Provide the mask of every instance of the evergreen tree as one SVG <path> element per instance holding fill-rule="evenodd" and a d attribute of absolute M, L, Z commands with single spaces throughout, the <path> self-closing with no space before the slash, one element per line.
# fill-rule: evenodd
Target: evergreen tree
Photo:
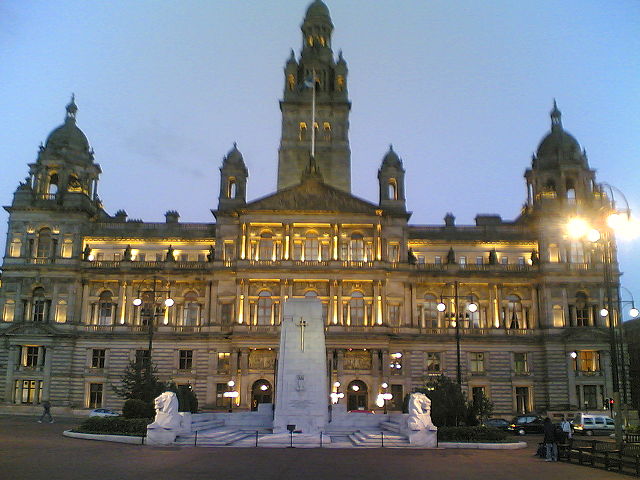
<path fill-rule="evenodd" d="M 442 375 L 434 379 L 430 379 L 426 385 L 426 389 L 422 390 L 431 400 L 431 415 L 433 423 L 437 426 L 459 426 L 466 419 L 468 412 L 468 407 L 463 394 L 459 385 L 455 383 L 448 377 Z"/>
<path fill-rule="evenodd" d="M 166 385 L 156 377 L 157 370 L 155 366 L 149 367 L 146 362 L 140 361 L 131 361 L 127 367 L 121 379 L 121 386 L 113 386 L 113 391 L 119 396 L 125 399 L 134 399 L 141 400 L 152 405 L 155 398 L 166 390 Z"/>

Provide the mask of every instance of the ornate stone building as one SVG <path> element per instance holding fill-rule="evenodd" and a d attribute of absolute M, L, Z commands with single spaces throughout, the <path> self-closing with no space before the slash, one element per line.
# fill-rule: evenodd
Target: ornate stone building
<path fill-rule="evenodd" d="M 411 225 L 405 203 L 403 162 L 392 148 L 383 156 L 378 173 L 380 198 L 376 204 L 350 194 L 348 69 L 341 53 L 336 60 L 331 45 L 332 23 L 326 5 L 318 0 L 309 5 L 302 27 L 302 50 L 298 59 L 293 52 L 285 65 L 277 192 L 263 198 L 246 201 L 248 170 L 236 145 L 222 162 L 219 201 L 212 223 L 181 223 L 177 212 L 166 212 L 166 224 L 128 219 L 124 211 L 109 215 L 96 195 L 100 171 L 86 137 L 76 124 L 77 107 L 72 98 L 64 123 L 49 135 L 7 209 L 10 215 L 0 298 L 0 401 L 7 405 L 32 405 L 49 398 L 54 405 L 81 408 L 122 405 L 112 390 L 130 360 L 151 355 L 161 377 L 193 386 L 203 406 L 225 408 L 227 381 L 235 380 L 240 408 L 272 401 L 282 305 L 288 298 L 315 297 L 323 302 L 330 383 L 340 382 L 350 408 L 371 408 L 385 382 L 397 409 L 404 395 L 434 375 L 444 374 L 460 380 L 469 399 L 484 392 L 494 403 L 497 416 L 523 412 L 599 407 L 612 390 L 608 321 L 597 313 L 605 303 L 603 251 L 567 237 L 565 223 L 576 215 L 598 219 L 609 203 L 576 140 L 563 129 L 559 110 L 554 105 L 550 127 L 525 173 L 527 200 L 518 219 L 506 221 L 497 215 L 477 215 L 475 225 L 458 225 L 449 213 L 442 225 Z M 613 250 L 612 284 L 617 287 L 619 274 Z M 312 135 L 316 156 L 309 154 Z"/>

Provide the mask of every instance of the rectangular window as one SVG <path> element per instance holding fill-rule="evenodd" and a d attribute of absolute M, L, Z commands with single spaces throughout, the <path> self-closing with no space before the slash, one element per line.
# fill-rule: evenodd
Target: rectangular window
<path fill-rule="evenodd" d="M 182 262 L 184 262 L 189 261 L 188 254 L 180 254 L 178 260 Z"/>
<path fill-rule="evenodd" d="M 69 239 L 65 238 L 62 245 L 61 256 L 64 258 L 70 258 L 72 257 L 73 245 L 73 239 Z"/>
<path fill-rule="evenodd" d="M 163 261 L 163 254 L 161 253 L 156 253 L 155 256 L 155 261 L 159 262 L 162 261 Z"/>
<path fill-rule="evenodd" d="M 434 259 L 434 264 L 438 265 L 442 264 L 442 257 L 440 256 L 435 256 Z"/>
<path fill-rule="evenodd" d="M 481 256 L 476 256 L 476 265 L 483 265 L 483 257 Z"/>
<path fill-rule="evenodd" d="M 463 266 L 467 264 L 467 257 L 465 256 L 460 256 L 458 259 L 458 261 L 459 265 L 463 265 Z"/>
<path fill-rule="evenodd" d="M 588 306 L 580 307 L 576 306 L 575 310 L 576 320 L 576 326 L 590 326 L 590 314 L 591 310 Z"/>
<path fill-rule="evenodd" d="M 229 403 L 229 402 L 224 396 L 224 394 L 227 390 L 227 384 L 225 383 L 217 383 L 216 386 L 216 406 L 219 407 L 228 407 Z"/>
<path fill-rule="evenodd" d="M 389 256 L 388 261 L 391 262 L 398 262 L 399 258 L 399 245 L 395 244 L 390 244 L 388 248 L 388 254 Z"/>
<path fill-rule="evenodd" d="M 583 385 L 583 395 L 584 393 L 583 400 L 585 409 L 595 409 L 599 407 L 597 400 L 597 385 Z"/>
<path fill-rule="evenodd" d="M 527 413 L 531 411 L 531 408 L 529 400 L 529 387 L 515 387 L 515 394 L 516 412 L 522 415 Z"/>
<path fill-rule="evenodd" d="M 122 254 L 120 253 L 114 253 L 113 258 L 114 261 L 120 261 L 122 256 Z"/>
<path fill-rule="evenodd" d="M 562 306 L 558 305 L 554 305 L 553 308 L 553 326 L 558 328 L 563 327 L 564 327 L 564 310 Z"/>
<path fill-rule="evenodd" d="M 14 238 L 11 242 L 10 247 L 10 251 L 9 255 L 12 257 L 20 257 L 21 253 L 22 243 L 20 239 L 18 238 Z"/>
<path fill-rule="evenodd" d="M 432 373 L 437 373 L 441 372 L 441 352 L 426 352 L 426 368 L 427 372 Z"/>
<path fill-rule="evenodd" d="M 404 398 L 403 391 L 403 385 L 399 384 L 391 384 L 391 392 L 392 396 L 391 403 L 391 407 L 393 410 L 402 411 Z"/>
<path fill-rule="evenodd" d="M 139 261 L 146 261 L 146 254 L 144 253 L 138 253 L 137 257 L 135 258 Z M 160 255 L 160 259 L 162 260 L 162 254 L 158 254 Z"/>
<path fill-rule="evenodd" d="M 205 260 L 205 254 L 198 254 L 197 257 L 197 261 L 200 262 L 204 262 Z"/>
<path fill-rule="evenodd" d="M 38 403 L 41 401 L 42 393 L 42 381 L 30 380 L 15 380 L 15 390 L 14 397 L 15 403 L 22 403 L 27 404 Z"/>
<path fill-rule="evenodd" d="M 523 352 L 514 352 L 513 357 L 514 355 L 514 372 L 521 375 L 529 373 L 529 368 L 528 364 L 527 353 Z"/>
<path fill-rule="evenodd" d="M 6 300 L 3 309 L 3 320 L 6 322 L 11 322 L 14 320 L 15 308 L 15 304 L 13 300 Z"/>
<path fill-rule="evenodd" d="M 46 314 L 46 300 L 35 300 L 33 304 L 32 317 L 32 322 L 44 322 Z"/>
<path fill-rule="evenodd" d="M 470 370 L 472 374 L 483 374 L 485 371 L 485 354 L 482 352 L 472 352 L 468 355 L 470 355 Z"/>
<path fill-rule="evenodd" d="M 21 365 L 25 367 L 32 368 L 36 368 L 39 364 L 39 351 L 41 347 L 37 346 L 22 346 L 22 352 Z"/>
<path fill-rule="evenodd" d="M 508 257 L 504 256 L 501 256 L 500 261 L 500 262 L 502 265 L 506 265 L 510 262 L 509 261 Z"/>
<path fill-rule="evenodd" d="M 91 367 L 94 368 L 101 369 L 105 368 L 106 353 L 106 349 L 93 349 L 92 354 Z"/>
<path fill-rule="evenodd" d="M 424 265 L 425 263 L 425 256 L 423 255 L 418 255 L 417 257 L 417 261 L 418 265 Z"/>
<path fill-rule="evenodd" d="M 219 352 L 218 355 L 218 364 L 217 369 L 218 373 L 222 374 L 226 374 L 230 373 L 230 353 L 224 352 Z"/>
<path fill-rule="evenodd" d="M 233 319 L 233 304 L 231 303 L 224 303 L 222 304 L 221 305 L 221 324 L 224 325 L 229 325 L 232 323 Z"/>
<path fill-rule="evenodd" d="M 144 349 L 146 350 L 136 350 L 135 355 L 135 362 L 138 364 L 143 364 L 147 363 L 150 359 L 150 354 L 149 350 Z"/>
<path fill-rule="evenodd" d="M 234 244 L 230 242 L 225 242 L 224 245 L 223 250 L 224 260 L 233 260 L 235 256 L 235 251 Z"/>
<path fill-rule="evenodd" d="M 392 326 L 400 326 L 400 305 L 389 305 L 388 310 L 389 308 L 389 324 Z"/>
<path fill-rule="evenodd" d="M 188 370 L 192 369 L 193 363 L 193 350 L 179 350 L 179 370 Z"/>
<path fill-rule="evenodd" d="M 525 258 L 521 256 L 519 257 L 518 258 L 518 265 L 524 266 L 525 264 Z"/>
<path fill-rule="evenodd" d="M 578 357 L 578 361 L 579 371 L 591 373 L 600 371 L 600 356 L 598 351 L 580 351 Z"/>
<path fill-rule="evenodd" d="M 103 383 L 91 383 L 89 386 L 89 408 L 98 408 L 102 407 L 103 399 Z"/>

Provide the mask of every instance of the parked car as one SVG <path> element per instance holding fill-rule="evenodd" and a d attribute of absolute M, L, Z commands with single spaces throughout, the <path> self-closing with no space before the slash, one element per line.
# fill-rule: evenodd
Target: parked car
<path fill-rule="evenodd" d="M 539 434 L 544 432 L 543 420 L 541 417 L 532 415 L 522 415 L 514 418 L 508 428 L 509 432 L 520 435 L 535 433 Z"/>
<path fill-rule="evenodd" d="M 102 408 L 98 408 L 98 409 L 91 410 L 89 413 L 89 417 L 110 417 L 117 416 L 121 415 L 117 412 L 109 409 Z"/>
<path fill-rule="evenodd" d="M 589 436 L 600 433 L 604 434 L 613 433 L 615 429 L 615 421 L 610 417 L 602 415 L 597 415 L 581 413 L 577 413 L 571 423 L 575 434 L 581 434 Z"/>
<path fill-rule="evenodd" d="M 487 419 L 483 422 L 483 426 L 492 428 L 496 428 L 502 430 L 507 431 L 511 423 L 504 419 L 498 418 L 489 418 L 491 419 Z"/>

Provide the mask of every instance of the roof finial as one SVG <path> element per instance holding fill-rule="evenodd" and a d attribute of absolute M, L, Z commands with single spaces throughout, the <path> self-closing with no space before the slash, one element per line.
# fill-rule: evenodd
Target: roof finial
<path fill-rule="evenodd" d="M 78 108 L 76 104 L 75 103 L 75 95 L 76 94 L 72 93 L 71 99 L 69 104 L 66 107 L 66 120 L 71 120 L 75 121 L 76 115 Z"/>
<path fill-rule="evenodd" d="M 550 114 L 551 118 L 552 130 L 555 130 L 562 129 L 561 114 L 560 110 L 558 109 L 556 100 L 554 97 L 553 104 L 553 108 Z"/>
<path fill-rule="evenodd" d="M 393 151 L 393 146 L 390 142 L 389 149 L 391 151 Z"/>

